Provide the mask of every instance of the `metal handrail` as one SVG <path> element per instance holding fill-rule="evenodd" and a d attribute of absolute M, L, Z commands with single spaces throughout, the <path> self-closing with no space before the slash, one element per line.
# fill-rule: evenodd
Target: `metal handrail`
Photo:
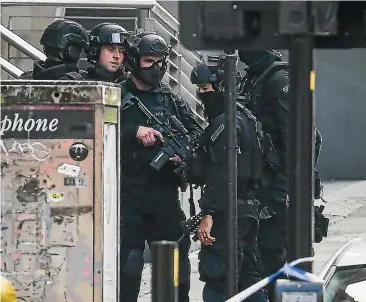
<path fill-rule="evenodd" d="M 166 24 L 170 26 L 170 28 L 174 30 L 175 32 L 179 33 L 180 22 L 168 11 L 161 5 L 158 3 L 156 3 L 151 9 L 152 12 L 163 19 Z M 200 60 L 200 53 L 195 51 L 192 51 L 192 53 L 196 58 L 199 62 Z"/>
<path fill-rule="evenodd" d="M 39 50 L 35 47 L 30 44 L 7 28 L 1 24 L 0 25 L 1 38 L 11 45 L 13 46 L 25 54 L 29 57 L 34 60 L 42 60 L 42 61 L 46 60 L 46 55 Z"/>
<path fill-rule="evenodd" d="M 33 6 L 38 7 L 43 6 L 52 7 L 69 7 L 92 8 L 101 8 L 99 7 L 108 8 L 128 8 L 132 7 L 150 9 L 156 4 L 155 0 L 91 0 L 87 1 L 83 0 L 32 0 L 1 0 L 1 4 L 3 7 L 14 6 Z"/>
<path fill-rule="evenodd" d="M 8 61 L 1 57 L 0 58 L 0 64 L 1 70 L 2 70 L 9 75 L 17 79 L 24 73 L 23 71 Z"/>
<path fill-rule="evenodd" d="M 158 3 L 156 3 L 152 8 L 151 10 L 158 15 L 161 15 L 160 12 L 164 15 L 164 19 L 167 24 L 169 24 L 170 27 L 177 32 L 179 32 L 179 28 L 180 24 L 178 20 L 168 11 L 161 5 Z"/>

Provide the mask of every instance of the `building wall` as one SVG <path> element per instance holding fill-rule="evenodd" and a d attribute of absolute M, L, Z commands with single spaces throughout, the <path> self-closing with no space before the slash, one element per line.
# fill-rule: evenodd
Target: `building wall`
<path fill-rule="evenodd" d="M 366 112 L 366 88 L 365 84 L 366 74 L 366 62 L 364 59 L 366 55 L 366 50 L 360 49 L 354 49 L 350 50 L 314 50 L 314 66 L 316 73 L 315 106 L 316 123 L 322 134 L 323 139 L 322 150 L 318 163 L 318 167 L 324 180 L 335 179 L 366 179 L 366 158 L 364 151 L 366 147 L 366 141 L 363 129 L 366 129 L 366 120 L 363 113 Z M 283 51 L 285 59 L 288 59 L 287 51 Z"/>
<path fill-rule="evenodd" d="M 366 87 L 365 83 L 366 75 L 366 50 L 362 49 L 355 49 L 353 50 L 316 50 L 315 55 L 316 85 L 316 118 L 317 124 L 323 136 L 323 146 L 321 155 L 319 161 L 319 169 L 323 177 L 329 179 L 366 179 L 366 137 L 365 133 L 366 125 Z"/>

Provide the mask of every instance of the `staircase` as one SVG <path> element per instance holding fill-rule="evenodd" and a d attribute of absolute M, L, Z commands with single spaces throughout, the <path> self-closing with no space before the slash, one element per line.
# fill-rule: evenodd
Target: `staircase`
<path fill-rule="evenodd" d="M 3 8 L 3 13 L 2 24 L 16 34 L 40 50 L 39 39 L 44 28 L 56 18 L 63 17 L 73 20 L 82 24 L 88 31 L 96 25 L 103 22 L 113 22 L 119 24 L 130 31 L 144 30 L 161 34 L 172 45 L 172 49 L 169 59 L 168 70 L 164 78 L 172 87 L 179 94 L 188 102 L 195 113 L 196 118 L 199 123 L 204 125 L 205 121 L 203 117 L 201 102 L 195 97 L 196 91 L 195 86 L 191 84 L 189 79 L 192 68 L 200 61 L 201 53 L 188 51 L 180 42 L 179 37 L 179 21 L 162 6 L 155 1 L 150 7 L 143 7 L 131 4 L 131 7 L 115 8 L 111 9 L 105 8 L 97 8 L 75 7 L 66 8 L 48 7 L 7 7 Z M 33 60 L 26 56 L 18 50 L 8 44 L 3 43 L 1 51 L 2 57 L 23 71 L 31 69 L 33 64 Z M 3 75 L 2 79 L 7 79 Z"/>

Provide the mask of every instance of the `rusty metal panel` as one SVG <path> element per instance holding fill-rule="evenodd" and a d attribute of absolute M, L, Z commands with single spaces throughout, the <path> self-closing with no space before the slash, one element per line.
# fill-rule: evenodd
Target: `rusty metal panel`
<path fill-rule="evenodd" d="M 26 104 L 24 105 L 37 104 L 103 104 L 113 106 L 120 106 L 121 98 L 121 92 L 120 87 L 115 84 L 111 84 L 103 82 L 87 81 L 46 81 L 24 80 L 18 80 L 16 81 L 2 81 L 1 86 L 1 105 Z"/>
<path fill-rule="evenodd" d="M 110 104 L 119 104 L 120 88 L 100 86 L 96 89 L 90 86 L 91 94 L 80 97 L 78 102 L 74 99 L 66 98 L 71 102 L 50 103 L 44 100 L 48 97 L 43 86 L 22 88 L 10 85 L 2 87 L 2 101 L 6 104 L 1 107 L 1 138 L 0 142 L 1 162 L 1 270 L 13 283 L 18 297 L 30 302 L 98 302 L 102 301 L 104 279 L 103 264 L 105 224 L 103 196 L 103 189 L 107 189 L 103 183 L 104 112 L 107 97 Z M 78 98 L 79 86 L 63 89 L 71 96 Z M 25 103 L 15 96 L 32 98 L 32 105 L 18 105 Z M 116 259 L 118 250 L 109 251 Z M 55 93 L 48 86 L 48 96 Z M 119 165 L 115 163 L 115 171 L 119 171 Z M 117 199 L 120 194 L 113 194 L 112 198 Z M 107 96 L 109 87 L 114 91 Z M 108 301 L 118 301 L 112 296 Z M 113 227 L 119 225 L 116 218 Z M 84 94 L 89 91 L 85 85 Z M 115 235 L 111 240 L 119 240 Z M 61 87 L 54 87 L 58 92 Z M 113 213 L 120 212 L 115 208 Z M 36 92 L 43 89 L 44 93 Z"/>

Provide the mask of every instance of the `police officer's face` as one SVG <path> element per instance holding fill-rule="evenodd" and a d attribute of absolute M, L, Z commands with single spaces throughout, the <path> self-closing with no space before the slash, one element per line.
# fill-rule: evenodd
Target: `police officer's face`
<path fill-rule="evenodd" d="M 141 56 L 140 60 L 140 64 L 141 68 L 146 68 L 150 67 L 155 63 L 157 63 L 161 68 L 163 65 L 164 57 L 162 56 Z"/>
<path fill-rule="evenodd" d="M 214 91 L 213 87 L 211 83 L 206 83 L 197 85 L 198 87 L 198 93 L 203 93 L 207 92 Z"/>
<path fill-rule="evenodd" d="M 123 63 L 124 57 L 123 48 L 121 45 L 113 44 L 111 45 L 103 45 L 101 49 L 100 58 L 100 63 L 107 71 L 111 72 L 115 72 L 120 68 Z"/>

